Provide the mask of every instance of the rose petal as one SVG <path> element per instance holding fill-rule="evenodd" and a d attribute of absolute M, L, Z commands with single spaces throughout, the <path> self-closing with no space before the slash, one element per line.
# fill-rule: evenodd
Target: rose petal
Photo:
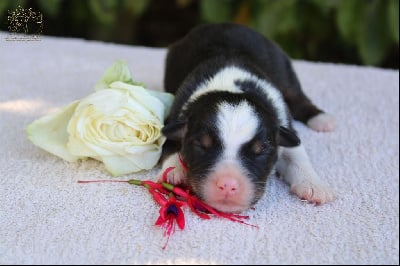
<path fill-rule="evenodd" d="M 147 89 L 148 93 L 155 97 L 156 97 L 164 104 L 165 108 L 165 112 L 164 117 L 167 117 L 170 112 L 174 98 L 174 95 L 170 93 L 163 92 Z"/>
<path fill-rule="evenodd" d="M 27 134 L 28 138 L 32 143 L 41 148 L 63 159 L 72 162 L 86 157 L 82 156 L 78 156 L 72 155 L 69 151 L 67 147 L 68 138 L 67 127 L 69 121 L 80 101 L 75 101 L 65 106 L 58 111 L 54 113 L 45 116 L 32 122 L 26 129 Z"/>
<path fill-rule="evenodd" d="M 110 84 L 110 88 L 120 90 L 124 90 L 128 92 L 130 97 L 134 99 L 136 105 L 150 111 L 153 115 L 157 116 L 160 121 L 164 121 L 166 108 L 161 100 L 151 95 L 145 88 L 118 81 Z"/>
<path fill-rule="evenodd" d="M 107 170 L 114 176 L 118 176 L 136 172 L 143 170 L 148 170 L 153 168 L 157 163 L 161 154 L 161 146 L 153 145 L 150 149 L 146 151 L 142 151 L 141 153 L 133 154 L 126 154 L 123 156 L 115 155 L 117 156 L 100 156 L 99 160 L 100 159 L 104 164 Z"/>

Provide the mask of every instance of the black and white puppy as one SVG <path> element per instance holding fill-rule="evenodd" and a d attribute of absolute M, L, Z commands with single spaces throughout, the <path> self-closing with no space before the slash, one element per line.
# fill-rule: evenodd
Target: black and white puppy
<path fill-rule="evenodd" d="M 267 177 L 276 170 L 291 187 L 291 191 L 309 202 L 324 203 L 333 200 L 333 194 L 327 185 L 318 178 L 301 143 L 292 126 L 292 118 L 303 122 L 316 131 L 332 131 L 336 125 L 334 117 L 318 109 L 304 94 L 288 57 L 278 46 L 258 33 L 246 27 L 233 24 L 210 24 L 197 27 L 180 40 L 169 47 L 166 61 L 164 83 L 166 91 L 174 93 L 176 97 L 162 132 L 168 138 L 163 149 L 161 174 L 167 167 L 176 166 L 167 176 L 167 181 L 176 184 L 184 183 L 201 199 L 218 210 L 226 212 L 241 212 L 254 205 L 264 194 Z M 187 165 L 187 171 L 180 164 L 179 155 Z"/>

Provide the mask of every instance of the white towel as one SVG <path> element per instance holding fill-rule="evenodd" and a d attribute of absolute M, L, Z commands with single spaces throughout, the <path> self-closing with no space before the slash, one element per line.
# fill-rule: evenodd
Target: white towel
<path fill-rule="evenodd" d="M 2 32 L 0 39 L 0 264 L 257 264 L 399 264 L 399 71 L 368 67 L 300 61 L 295 60 L 294 65 L 304 90 L 316 104 L 337 117 L 340 126 L 332 133 L 316 133 L 296 121 L 296 127 L 317 173 L 332 186 L 336 197 L 334 202 L 319 207 L 304 203 L 290 193 L 287 185 L 275 176 L 269 178 L 264 196 L 253 209 L 245 212 L 250 218 L 249 222 L 258 225 L 259 229 L 217 218 L 203 220 L 185 210 L 186 228 L 173 234 L 166 249 L 161 250 L 166 240 L 160 227 L 154 226 L 159 209 L 145 189 L 122 183 L 78 184 L 76 180 L 112 179 L 100 162 L 92 160 L 76 163 L 68 163 L 40 149 L 29 142 L 25 133 L 26 126 L 36 119 L 92 92 L 95 84 L 107 68 L 117 59 L 126 60 L 135 80 L 144 82 L 149 89 L 162 90 L 165 49 L 129 46 L 67 38 L 41 37 L 39 41 L 6 41 L 8 33 Z M 159 170 L 159 166 L 152 170 L 119 178 L 152 179 Z"/>

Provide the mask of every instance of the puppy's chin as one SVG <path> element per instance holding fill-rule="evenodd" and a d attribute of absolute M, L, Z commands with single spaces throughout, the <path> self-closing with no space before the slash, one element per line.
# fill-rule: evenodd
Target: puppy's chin
<path fill-rule="evenodd" d="M 229 213 L 236 213 L 238 214 L 250 208 L 252 206 L 245 204 L 241 204 L 230 201 L 224 200 L 219 200 L 209 201 L 205 200 L 206 203 L 215 209 L 222 212 Z"/>

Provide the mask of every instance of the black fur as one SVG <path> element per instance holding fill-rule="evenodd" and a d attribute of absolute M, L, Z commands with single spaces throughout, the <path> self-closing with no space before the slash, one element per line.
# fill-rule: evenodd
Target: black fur
<path fill-rule="evenodd" d="M 266 179 L 276 162 L 278 146 L 296 146 L 301 143 L 291 125 L 291 115 L 304 122 L 321 111 L 314 106 L 303 93 L 297 78 L 293 70 L 289 59 L 279 47 L 256 32 L 245 27 L 233 24 L 212 24 L 198 27 L 182 39 L 170 46 L 167 54 L 164 83 L 166 91 L 176 94 L 175 100 L 163 131 L 168 140 L 164 146 L 162 159 L 172 153 L 180 151 L 185 161 L 188 165 L 188 183 L 191 189 L 201 198 L 202 196 L 198 189 L 216 161 L 224 147 L 218 138 L 218 131 L 215 120 L 218 104 L 224 101 L 234 105 L 244 101 L 253 106 L 256 111 L 257 119 L 262 122 L 254 138 L 247 143 L 241 148 L 239 156 L 243 165 L 248 171 L 248 178 L 258 186 L 253 202 L 254 203 L 261 197 L 264 191 Z M 184 108 L 190 97 L 204 81 L 209 79 L 222 69 L 228 66 L 236 66 L 250 73 L 260 79 L 268 82 L 281 91 L 290 110 L 286 110 L 289 120 L 287 127 L 283 127 L 274 104 L 266 96 L 264 90 L 251 80 L 238 80 L 234 83 L 244 92 L 239 94 L 221 91 L 210 92 L 205 94 L 193 101 Z M 205 136 L 212 145 L 204 145 L 201 139 Z"/>
<path fill-rule="evenodd" d="M 213 92 L 207 94 L 193 102 L 185 115 L 189 121 L 197 121 L 194 123 L 187 123 L 187 128 L 182 143 L 181 152 L 188 166 L 188 185 L 195 193 L 199 186 L 204 180 L 212 169 L 224 148 L 218 137 L 219 134 L 215 119 L 217 114 L 216 106 L 222 102 L 229 102 L 230 104 L 237 105 L 244 101 L 252 105 L 258 105 L 241 94 L 234 94 L 227 92 Z M 262 112 L 257 113 L 258 118 L 262 123 L 253 139 L 241 148 L 239 155 L 246 169 L 251 169 L 248 173 L 248 178 L 255 183 L 264 183 L 274 164 L 277 158 L 277 149 L 279 136 L 279 123 L 275 117 L 266 115 Z M 212 139 L 212 145 L 208 147 L 201 146 L 200 138 L 205 135 Z M 255 141 L 260 142 L 263 147 L 262 151 L 256 154 L 250 149 Z M 258 106 L 254 106 L 256 110 L 262 110 Z M 263 186 L 259 195 L 261 197 L 263 190 Z M 268 128 L 262 125 L 270 125 Z M 200 192 L 197 196 L 201 197 Z"/>
<path fill-rule="evenodd" d="M 294 119 L 301 121 L 305 123 L 314 116 L 322 112 L 307 97 L 302 91 L 301 86 L 293 69 L 289 58 L 277 45 L 258 33 L 244 26 L 234 24 L 225 23 L 221 24 L 209 24 L 200 26 L 194 29 L 183 38 L 170 46 L 166 61 L 164 84 L 166 91 L 177 94 L 177 100 L 172 109 L 171 117 L 177 116 L 181 108 L 196 88 L 196 84 L 209 77 L 228 64 L 234 64 L 249 70 L 254 74 L 272 83 L 281 91 Z M 184 89 L 179 89 L 185 81 Z"/>

